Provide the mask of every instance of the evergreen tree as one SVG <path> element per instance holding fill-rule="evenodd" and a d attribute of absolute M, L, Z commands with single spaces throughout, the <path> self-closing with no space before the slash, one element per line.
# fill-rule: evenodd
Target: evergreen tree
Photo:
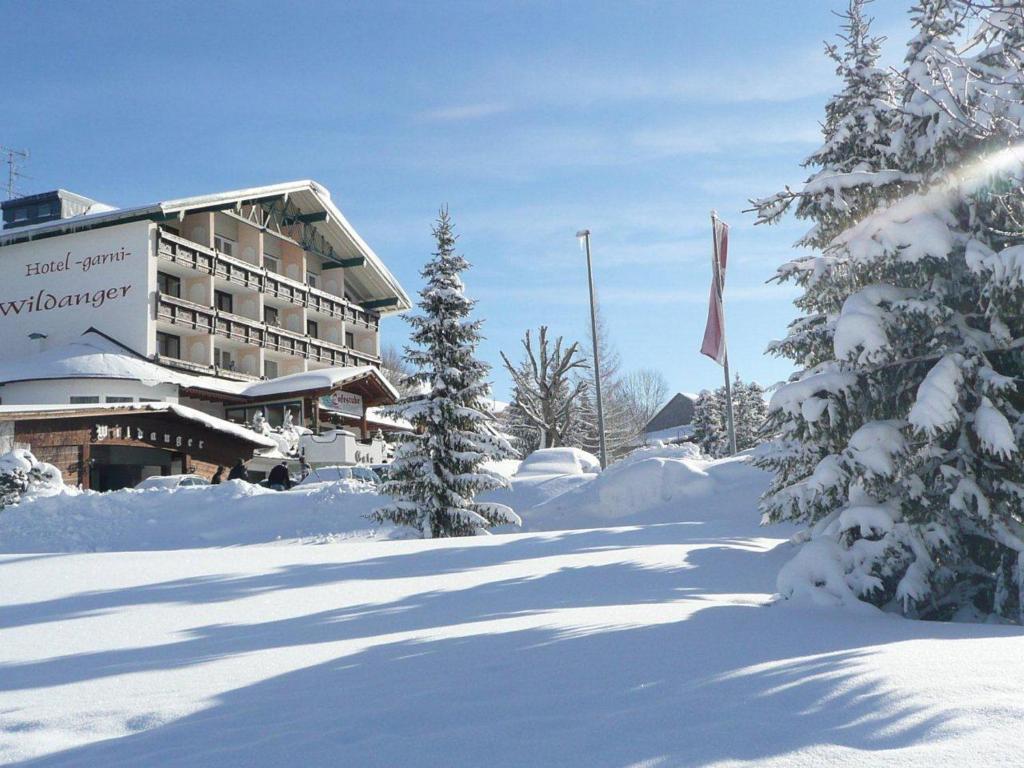
<path fill-rule="evenodd" d="M 767 405 L 764 388 L 755 382 L 743 382 L 737 374 L 733 386 L 734 414 L 734 425 L 736 437 L 737 450 L 742 451 L 754 448 L 762 442 L 762 431 L 764 427 L 767 415 Z"/>
<path fill-rule="evenodd" d="M 699 395 L 694 407 L 692 422 L 694 440 L 705 455 L 715 458 L 727 455 L 729 448 L 729 444 L 725 411 L 724 387 L 718 390 L 703 390 Z"/>
<path fill-rule="evenodd" d="M 1021 463 L 1024 320 L 1024 181 L 1020 154 L 1005 149 L 1019 142 L 1024 104 L 1020 3 L 1001 3 L 984 21 L 971 58 L 957 57 L 947 39 L 956 29 L 949 4 L 921 2 L 914 8 L 916 35 L 910 46 L 898 152 L 907 180 L 916 177 L 920 188 L 892 201 L 888 175 L 877 177 L 875 199 L 824 245 L 824 252 L 799 262 L 805 269 L 782 268 L 782 279 L 795 279 L 805 291 L 798 305 L 816 312 L 792 325 L 789 338 L 774 348 L 804 368 L 770 401 L 769 425 L 776 438 L 764 465 L 776 473 L 762 504 L 766 519 L 811 523 L 812 540 L 797 557 L 806 561 L 780 575 L 780 591 L 823 590 L 839 601 L 857 597 L 922 618 L 999 616 L 1020 620 L 1024 538 L 1024 468 Z M 919 97 L 929 91 L 955 101 L 930 116 L 920 109 Z M 801 587 L 799 574 L 819 574 Z M 821 566 L 822 556 L 836 560 L 834 566 Z M 804 331 L 815 323 L 815 339 Z M 841 580 L 820 575 L 842 573 Z"/>
<path fill-rule="evenodd" d="M 600 365 L 602 406 L 605 426 L 606 446 L 609 462 L 629 451 L 632 435 L 627 406 L 624 401 L 621 357 L 611 340 L 600 304 L 596 306 L 597 345 Z M 596 388 L 593 360 L 593 344 L 583 345 L 586 374 L 579 377 L 584 382 L 586 390 L 585 402 L 589 407 L 584 409 L 581 415 L 585 422 L 578 431 L 584 444 L 577 446 L 595 455 L 599 455 L 599 445 Z"/>
<path fill-rule="evenodd" d="M 373 518 L 419 529 L 424 537 L 472 535 L 494 524 L 520 524 L 519 518 L 505 505 L 475 502 L 475 494 L 508 485 L 505 478 L 482 467 L 486 461 L 512 457 L 513 453 L 507 441 L 490 428 L 493 418 L 484 400 L 489 393 L 488 366 L 475 357 L 482 321 L 468 319 L 475 302 L 465 296 L 461 275 L 470 265 L 455 250 L 455 238 L 447 209 L 442 209 L 433 232 L 436 242 L 434 257 L 421 272 L 427 284 L 420 293 L 420 314 L 409 318 L 413 331 L 405 359 L 417 370 L 410 382 L 429 387 L 427 394 L 396 407 L 395 412 L 412 423 L 416 433 L 403 436 L 383 491 L 395 501 L 374 511 Z"/>
<path fill-rule="evenodd" d="M 694 415 L 692 420 L 694 440 L 706 455 L 715 458 L 729 455 L 729 448 L 726 393 L 724 385 L 713 391 L 705 390 L 700 393 L 694 407 Z M 734 426 L 738 451 L 748 450 L 760 444 L 767 413 L 767 404 L 764 398 L 764 389 L 755 382 L 745 383 L 737 374 L 732 385 Z"/>

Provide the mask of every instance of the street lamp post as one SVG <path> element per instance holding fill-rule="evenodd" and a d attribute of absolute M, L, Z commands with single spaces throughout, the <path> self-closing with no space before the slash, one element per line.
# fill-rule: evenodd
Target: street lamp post
<path fill-rule="evenodd" d="M 590 244 L 590 232 L 587 228 L 577 232 L 576 237 L 584 239 L 586 252 L 590 302 L 592 334 L 594 375 L 598 422 L 599 444 L 599 458 L 602 469 L 606 468 L 607 462 L 606 442 L 602 395 L 597 327 L 595 294 Z"/>

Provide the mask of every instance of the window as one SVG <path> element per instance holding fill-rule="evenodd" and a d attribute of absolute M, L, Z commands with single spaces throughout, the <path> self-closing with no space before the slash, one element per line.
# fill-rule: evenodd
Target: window
<path fill-rule="evenodd" d="M 280 261 L 278 257 L 264 252 L 263 261 L 264 266 L 268 271 L 280 274 Z"/>
<path fill-rule="evenodd" d="M 100 402 L 99 396 L 70 396 L 70 404 L 91 404 Z"/>
<path fill-rule="evenodd" d="M 214 239 L 214 246 L 216 250 L 226 255 L 231 256 L 234 254 L 235 241 L 220 234 L 215 234 Z"/>
<path fill-rule="evenodd" d="M 163 272 L 158 272 L 157 276 L 158 286 L 158 291 L 162 294 L 172 296 L 177 298 L 181 298 L 181 282 L 179 278 Z"/>
<path fill-rule="evenodd" d="M 231 313 L 233 312 L 233 298 L 232 294 L 222 291 L 215 291 L 215 306 L 220 311 Z"/>
<path fill-rule="evenodd" d="M 14 209 L 13 216 L 14 220 L 17 221 L 28 219 L 29 215 L 28 209 L 29 208 L 25 207 Z"/>
<path fill-rule="evenodd" d="M 314 338 L 319 338 L 318 331 L 318 323 L 315 321 L 307 320 L 307 335 Z"/>
<path fill-rule="evenodd" d="M 105 396 L 105 403 L 133 403 L 133 398 L 129 396 Z"/>
<path fill-rule="evenodd" d="M 156 332 L 158 353 L 161 357 L 180 358 L 180 337 L 178 336 L 162 332 Z"/>
<path fill-rule="evenodd" d="M 268 379 L 278 378 L 278 365 L 277 361 L 267 360 L 264 363 L 264 376 Z"/>
<path fill-rule="evenodd" d="M 320 275 L 318 273 L 312 272 L 307 271 L 306 278 L 307 285 L 314 288 L 319 288 Z"/>
<path fill-rule="evenodd" d="M 227 370 L 234 370 L 235 362 L 230 352 L 222 349 L 214 349 L 214 362 L 217 367 Z"/>
<path fill-rule="evenodd" d="M 264 306 L 264 321 L 267 325 L 279 327 L 278 311 L 275 307 Z"/>
<path fill-rule="evenodd" d="M 355 344 L 354 335 L 352 332 L 345 332 L 345 346 L 351 349 L 355 349 Z"/>
<path fill-rule="evenodd" d="M 146 398 L 140 397 L 139 400 L 140 403 L 149 402 L 161 402 L 163 401 L 159 398 Z"/>

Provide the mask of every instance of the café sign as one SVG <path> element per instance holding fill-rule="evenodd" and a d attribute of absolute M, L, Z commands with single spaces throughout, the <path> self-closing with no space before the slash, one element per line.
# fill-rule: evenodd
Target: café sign
<path fill-rule="evenodd" d="M 341 413 L 358 417 L 362 417 L 363 413 L 363 401 L 362 396 L 354 393 L 339 390 L 323 396 L 319 400 L 320 407 L 326 410 Z"/>

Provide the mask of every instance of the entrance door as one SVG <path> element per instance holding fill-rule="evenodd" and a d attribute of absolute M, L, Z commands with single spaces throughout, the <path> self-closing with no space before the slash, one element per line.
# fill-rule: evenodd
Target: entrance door
<path fill-rule="evenodd" d="M 90 487 L 98 491 L 109 491 L 133 487 L 149 476 L 172 474 L 175 463 L 176 453 L 156 448 L 94 444 L 91 449 Z M 180 457 L 175 466 L 181 467 Z"/>

